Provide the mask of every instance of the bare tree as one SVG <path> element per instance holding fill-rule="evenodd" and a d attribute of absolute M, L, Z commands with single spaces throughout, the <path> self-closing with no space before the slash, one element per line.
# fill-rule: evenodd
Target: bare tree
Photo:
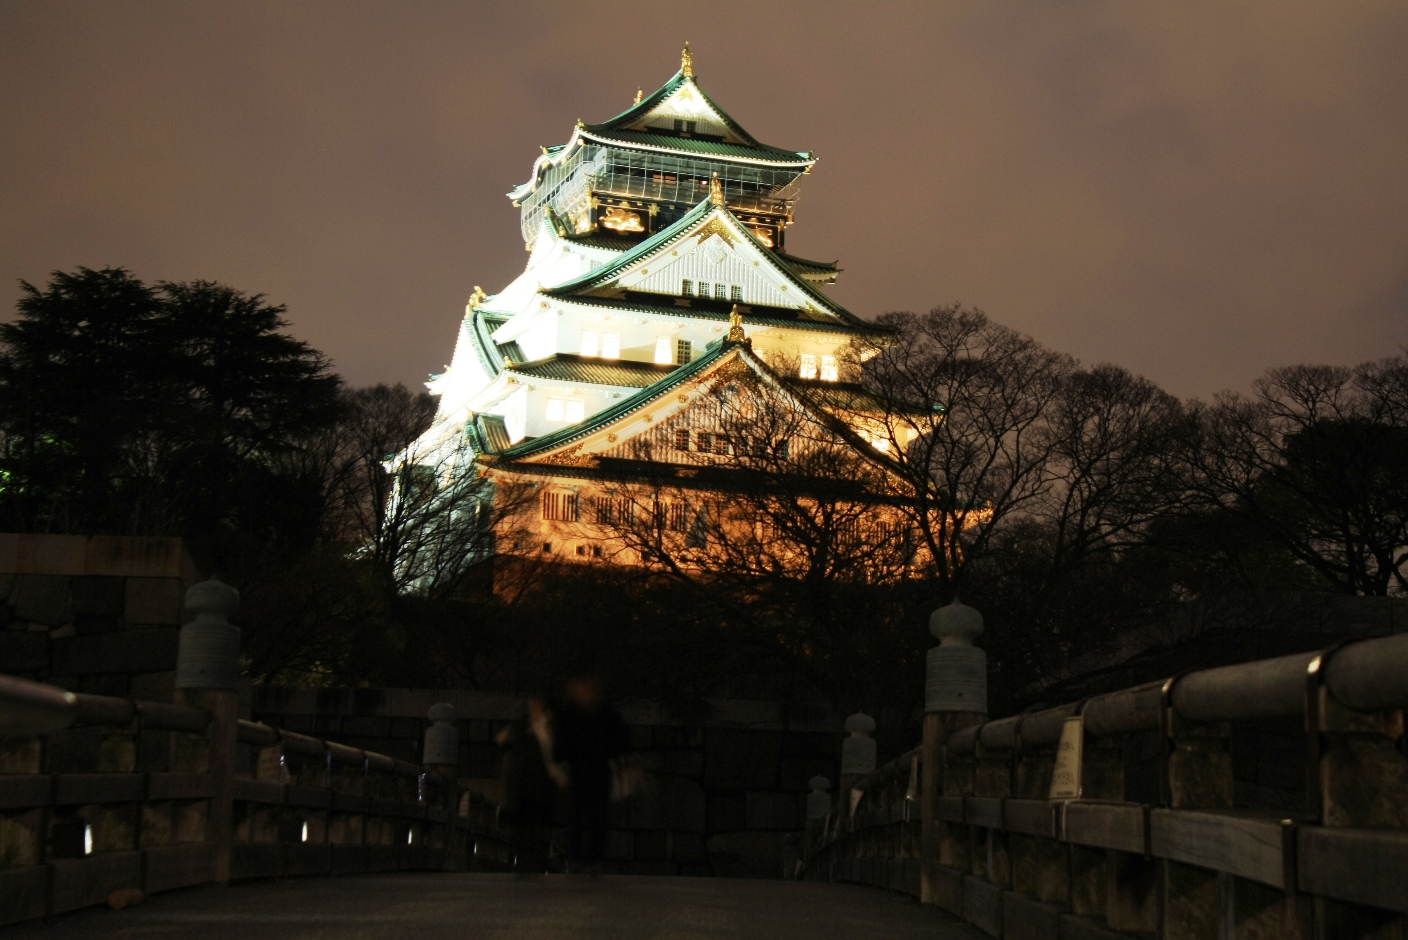
<path fill-rule="evenodd" d="M 1408 359 L 1401 355 L 1351 368 L 1305 365 L 1273 369 L 1257 382 L 1253 396 L 1225 393 L 1196 409 L 1199 433 L 1188 449 L 1195 468 L 1194 491 L 1204 506 L 1231 514 L 1279 545 L 1336 591 L 1375 595 L 1408 589 L 1404 566 L 1408 561 Z"/>

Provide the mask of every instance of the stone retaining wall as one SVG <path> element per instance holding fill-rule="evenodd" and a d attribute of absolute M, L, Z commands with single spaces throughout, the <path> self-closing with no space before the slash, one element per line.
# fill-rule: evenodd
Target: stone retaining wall
<path fill-rule="evenodd" d="M 100 694 L 168 699 L 185 589 L 199 577 L 180 539 L 100 536 L 11 534 L 0 534 L 0 672 L 38 679 L 73 690 Z"/>

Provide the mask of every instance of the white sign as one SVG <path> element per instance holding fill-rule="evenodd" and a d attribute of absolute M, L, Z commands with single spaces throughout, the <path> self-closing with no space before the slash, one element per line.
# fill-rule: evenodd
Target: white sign
<path fill-rule="evenodd" d="M 1080 716 L 1065 718 L 1057 750 L 1049 797 L 1052 800 L 1071 800 L 1080 799 L 1082 786 L 1081 772 L 1083 745 L 1083 722 Z"/>

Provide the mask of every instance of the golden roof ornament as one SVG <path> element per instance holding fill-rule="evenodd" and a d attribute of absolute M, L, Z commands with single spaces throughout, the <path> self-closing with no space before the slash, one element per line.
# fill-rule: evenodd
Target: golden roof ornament
<path fill-rule="evenodd" d="M 729 319 L 729 325 L 728 341 L 733 342 L 740 343 L 744 341 L 745 337 L 743 325 L 743 317 L 738 304 L 734 304 L 731 311 Z"/>
<path fill-rule="evenodd" d="M 681 55 L 681 72 L 683 77 L 690 78 L 694 77 L 692 54 L 690 50 L 688 41 L 686 41 Z"/>
<path fill-rule="evenodd" d="M 641 102 L 643 98 L 643 88 L 638 87 L 638 89 L 635 95 L 633 106 L 638 106 Z"/>
<path fill-rule="evenodd" d="M 716 172 L 712 176 L 710 184 L 710 201 L 715 206 L 726 206 L 722 185 Z"/>
<path fill-rule="evenodd" d="M 469 299 L 468 304 L 471 309 L 480 305 L 488 297 L 479 285 L 476 285 Z"/>

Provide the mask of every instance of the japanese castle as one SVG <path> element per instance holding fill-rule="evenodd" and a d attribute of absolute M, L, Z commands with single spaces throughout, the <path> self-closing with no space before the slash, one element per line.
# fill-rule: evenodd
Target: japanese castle
<path fill-rule="evenodd" d="M 435 463 L 426 455 L 472 454 L 477 467 L 496 481 L 530 481 L 542 490 L 540 534 L 514 542 L 518 549 L 592 556 L 572 533 L 551 535 L 555 523 L 590 522 L 587 500 L 638 471 L 642 454 L 661 468 L 678 467 L 682 483 L 702 466 L 726 462 L 739 446 L 718 428 L 718 399 L 742 374 L 874 457 L 906 442 L 854 409 L 861 388 L 848 382 L 855 358 L 846 349 L 858 339 L 882 343 L 888 331 L 847 311 L 823 291 L 840 273 L 836 263 L 802 259 L 785 250 L 801 180 L 817 162 L 812 153 L 764 145 L 729 116 L 701 87 L 686 44 L 680 69 L 666 84 L 602 124 L 577 123 L 566 143 L 542 149 L 528 180 L 507 194 L 520 213 L 529 258 L 524 272 L 495 295 L 475 288 L 464 313 L 451 365 L 426 385 L 439 400 L 436 422 L 403 456 L 415 464 Z M 785 454 L 788 441 L 765 442 Z"/>

